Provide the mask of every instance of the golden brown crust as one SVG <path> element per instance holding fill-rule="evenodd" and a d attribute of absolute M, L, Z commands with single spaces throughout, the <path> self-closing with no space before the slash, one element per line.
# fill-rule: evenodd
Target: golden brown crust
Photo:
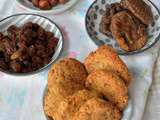
<path fill-rule="evenodd" d="M 85 80 L 87 76 L 87 72 L 83 64 L 76 60 L 71 58 L 67 58 L 62 60 L 61 60 L 57 63 L 53 65 L 49 73 L 48 78 L 48 88 L 56 94 L 58 94 L 65 97 L 74 93 L 75 92 L 84 88 Z"/>
<path fill-rule="evenodd" d="M 124 11 L 118 13 L 112 17 L 111 26 L 112 35 L 113 35 L 120 47 L 121 48 L 126 51 L 133 51 L 137 50 L 141 48 L 146 45 L 147 40 L 147 36 L 146 27 L 142 24 L 141 24 L 139 20 L 133 16 L 130 12 Z"/>
<path fill-rule="evenodd" d="M 46 96 L 45 97 L 45 103 L 44 108 L 47 115 L 53 117 L 54 119 L 55 113 L 60 102 L 70 95 L 82 89 L 84 89 L 85 80 L 87 76 L 87 72 L 83 64 L 76 60 L 71 58 L 68 58 L 61 60 L 57 63 L 53 65 L 49 73 L 48 78 L 48 91 Z"/>
<path fill-rule="evenodd" d="M 106 99 L 107 99 L 114 104 L 118 106 L 117 107 L 121 110 L 123 110 L 126 106 L 128 103 L 128 90 L 123 80 L 116 74 L 114 72 L 101 70 L 99 70 L 92 72 L 87 78 L 86 82 L 86 86 L 87 88 L 96 90 L 103 94 Z"/>
<path fill-rule="evenodd" d="M 55 116 L 55 120 L 71 120 L 73 116 L 74 113 L 78 111 L 81 106 L 88 100 L 92 98 L 99 97 L 100 97 L 100 94 L 89 91 L 85 89 L 83 90 L 81 90 L 72 95 L 68 97 L 64 100 L 61 102 L 60 103 L 58 108 L 57 109 Z"/>
<path fill-rule="evenodd" d="M 122 0 L 121 3 L 124 8 L 128 9 L 139 19 L 145 24 L 148 25 L 152 23 L 153 21 L 153 16 L 150 6 L 149 6 L 142 0 Z"/>
<path fill-rule="evenodd" d="M 129 85 L 129 82 L 130 84 L 132 78 L 130 73 L 126 65 L 125 64 L 120 58 L 113 48 L 110 47 L 106 45 L 104 45 L 100 47 L 94 52 L 90 53 L 88 57 L 85 60 L 85 66 L 89 73 L 91 73 L 91 72 L 99 69 L 103 69 L 115 72 L 121 77 L 122 77 L 127 85 Z"/>
<path fill-rule="evenodd" d="M 121 115 L 119 110 L 110 103 L 101 99 L 95 98 L 88 100 L 80 109 L 77 113 L 76 112 L 72 120 L 119 120 L 121 119 Z"/>
<path fill-rule="evenodd" d="M 48 90 L 45 96 L 44 101 L 44 110 L 46 115 L 51 117 L 54 118 L 54 116 L 60 101 L 64 99 L 64 97 L 59 95 L 55 95 L 55 93 L 51 92 Z"/>

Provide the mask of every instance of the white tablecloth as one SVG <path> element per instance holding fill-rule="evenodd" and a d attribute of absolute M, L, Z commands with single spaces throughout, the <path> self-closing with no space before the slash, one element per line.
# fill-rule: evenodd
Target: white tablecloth
<path fill-rule="evenodd" d="M 42 104 L 44 91 L 47 83 L 47 78 L 48 68 L 42 72 L 33 76 L 21 77 L 14 77 L 10 76 L 0 73 L 0 120 L 46 120 L 45 116 L 44 116 Z M 82 61 L 87 54 L 96 48 L 95 44 L 92 42 L 85 31 L 84 20 L 85 14 L 89 6 L 94 0 L 80 0 L 78 4 L 72 9 L 64 13 L 57 15 L 45 14 L 41 14 L 50 18 L 58 24 L 61 28 L 65 37 L 65 44 L 62 56 L 68 56 L 76 58 Z M 133 58 L 137 66 L 141 67 L 140 71 L 133 71 L 136 75 L 141 77 L 143 79 L 149 79 L 147 84 L 146 82 L 147 89 L 144 87 L 143 93 L 141 93 L 130 91 L 130 93 L 139 95 L 144 94 L 144 99 L 136 100 L 139 98 L 132 98 L 137 106 L 137 102 L 141 102 L 139 109 L 138 106 L 134 112 L 135 116 L 133 120 L 141 120 L 139 119 L 148 120 L 160 120 L 160 107 L 159 103 L 160 93 L 160 80 L 159 78 L 160 72 L 159 68 L 160 64 L 160 57 L 157 61 L 157 65 L 156 63 L 154 73 L 154 78 L 152 79 L 152 73 L 144 70 L 149 69 L 154 65 L 147 62 L 147 61 L 153 61 L 156 59 L 153 59 L 144 53 L 145 54 L 137 55 L 139 60 L 133 56 L 126 58 L 127 57 L 122 57 L 129 66 L 130 69 L 135 69 L 135 65 L 132 64 Z M 18 13 L 24 13 L 29 12 L 15 4 L 15 0 L 1 0 L 0 7 L 0 19 L 13 14 Z M 138 82 L 137 78 L 132 86 L 131 84 L 131 91 L 134 87 L 139 86 L 136 90 L 140 89 L 142 90 L 141 86 L 144 86 L 144 82 Z M 152 0 L 156 5 L 160 7 L 160 0 Z M 149 89 L 151 82 L 152 84 L 150 91 L 148 93 L 148 87 Z M 149 54 L 149 56 L 152 55 L 152 50 Z M 142 64 L 141 64 L 143 60 L 146 61 Z M 144 75 L 142 77 L 139 72 Z M 140 114 L 139 111 L 143 111 Z"/>

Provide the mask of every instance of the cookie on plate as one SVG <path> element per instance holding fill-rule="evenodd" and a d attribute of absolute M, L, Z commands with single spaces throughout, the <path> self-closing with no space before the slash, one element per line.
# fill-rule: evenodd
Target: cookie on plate
<path fill-rule="evenodd" d="M 109 71 L 102 70 L 98 70 L 93 72 L 87 77 L 86 82 L 86 87 L 92 90 L 92 89 L 96 90 L 101 93 L 101 94 L 105 96 L 104 97 L 118 107 L 121 111 L 127 106 L 128 102 L 128 90 L 124 82 L 116 73 Z"/>
<path fill-rule="evenodd" d="M 92 91 L 89 91 L 85 89 L 83 90 L 81 90 L 68 97 L 64 100 L 61 102 L 60 103 L 57 109 L 55 116 L 55 120 L 71 120 L 73 116 L 74 113 L 78 111 L 81 106 L 88 100 L 92 98 L 100 97 L 100 94 L 97 93 Z"/>
<path fill-rule="evenodd" d="M 54 119 L 55 113 L 57 110 L 57 108 L 59 104 L 59 102 L 63 100 L 65 98 L 63 96 L 59 95 L 56 94 L 48 90 L 47 91 L 47 92 L 44 98 L 44 110 L 46 115 Z"/>
<path fill-rule="evenodd" d="M 126 65 L 120 58 L 113 48 L 110 47 L 106 45 L 104 45 L 100 47 L 94 52 L 91 52 L 87 58 L 85 59 L 85 63 L 84 63 L 86 68 L 89 73 L 91 73 L 91 72 L 99 69 L 103 69 L 115 72 L 124 80 L 127 86 L 130 84 L 132 78 L 130 73 Z"/>
<path fill-rule="evenodd" d="M 50 89 L 50 91 L 54 91 L 55 94 L 58 94 L 65 97 L 74 93 L 79 90 L 83 89 L 84 88 L 85 80 L 87 76 L 87 72 L 83 64 L 80 62 L 74 59 L 70 58 L 66 58 L 61 60 L 60 61 L 53 65 L 49 73 L 48 78 L 48 89 Z"/>
<path fill-rule="evenodd" d="M 121 119 L 121 115 L 119 110 L 109 102 L 106 101 L 98 98 L 93 98 L 89 100 L 80 108 L 80 110 L 76 113 L 75 114 L 72 120 L 119 120 Z"/>

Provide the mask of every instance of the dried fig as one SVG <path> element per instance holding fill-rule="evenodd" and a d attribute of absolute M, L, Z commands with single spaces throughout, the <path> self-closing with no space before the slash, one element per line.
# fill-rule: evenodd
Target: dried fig
<path fill-rule="evenodd" d="M 133 14 L 145 24 L 148 25 L 152 23 L 153 21 L 153 16 L 150 6 L 146 4 L 143 0 L 122 0 L 121 3 L 123 7 L 131 11 L 132 13 Z"/>
<path fill-rule="evenodd" d="M 146 29 L 145 25 L 141 24 L 141 22 L 130 13 L 126 11 L 122 11 L 113 16 L 111 23 L 111 30 L 113 35 L 120 47 L 121 48 L 126 51 L 133 51 L 137 50 L 141 48 L 146 44 L 147 40 L 147 36 Z"/>
<path fill-rule="evenodd" d="M 113 16 L 114 15 L 119 12 L 123 10 L 123 9 L 119 3 L 112 3 L 108 9 L 106 9 L 105 13 L 102 17 L 99 28 L 100 32 L 104 34 L 109 37 L 112 37 L 112 34 L 110 28 L 111 20 Z"/>

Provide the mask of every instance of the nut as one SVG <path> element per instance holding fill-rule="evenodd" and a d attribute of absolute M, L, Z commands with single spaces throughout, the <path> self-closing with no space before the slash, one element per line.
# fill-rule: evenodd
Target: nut
<path fill-rule="evenodd" d="M 51 7 L 48 0 L 40 0 L 39 3 L 39 8 L 42 9 L 47 10 L 45 9 L 50 9 Z"/>

